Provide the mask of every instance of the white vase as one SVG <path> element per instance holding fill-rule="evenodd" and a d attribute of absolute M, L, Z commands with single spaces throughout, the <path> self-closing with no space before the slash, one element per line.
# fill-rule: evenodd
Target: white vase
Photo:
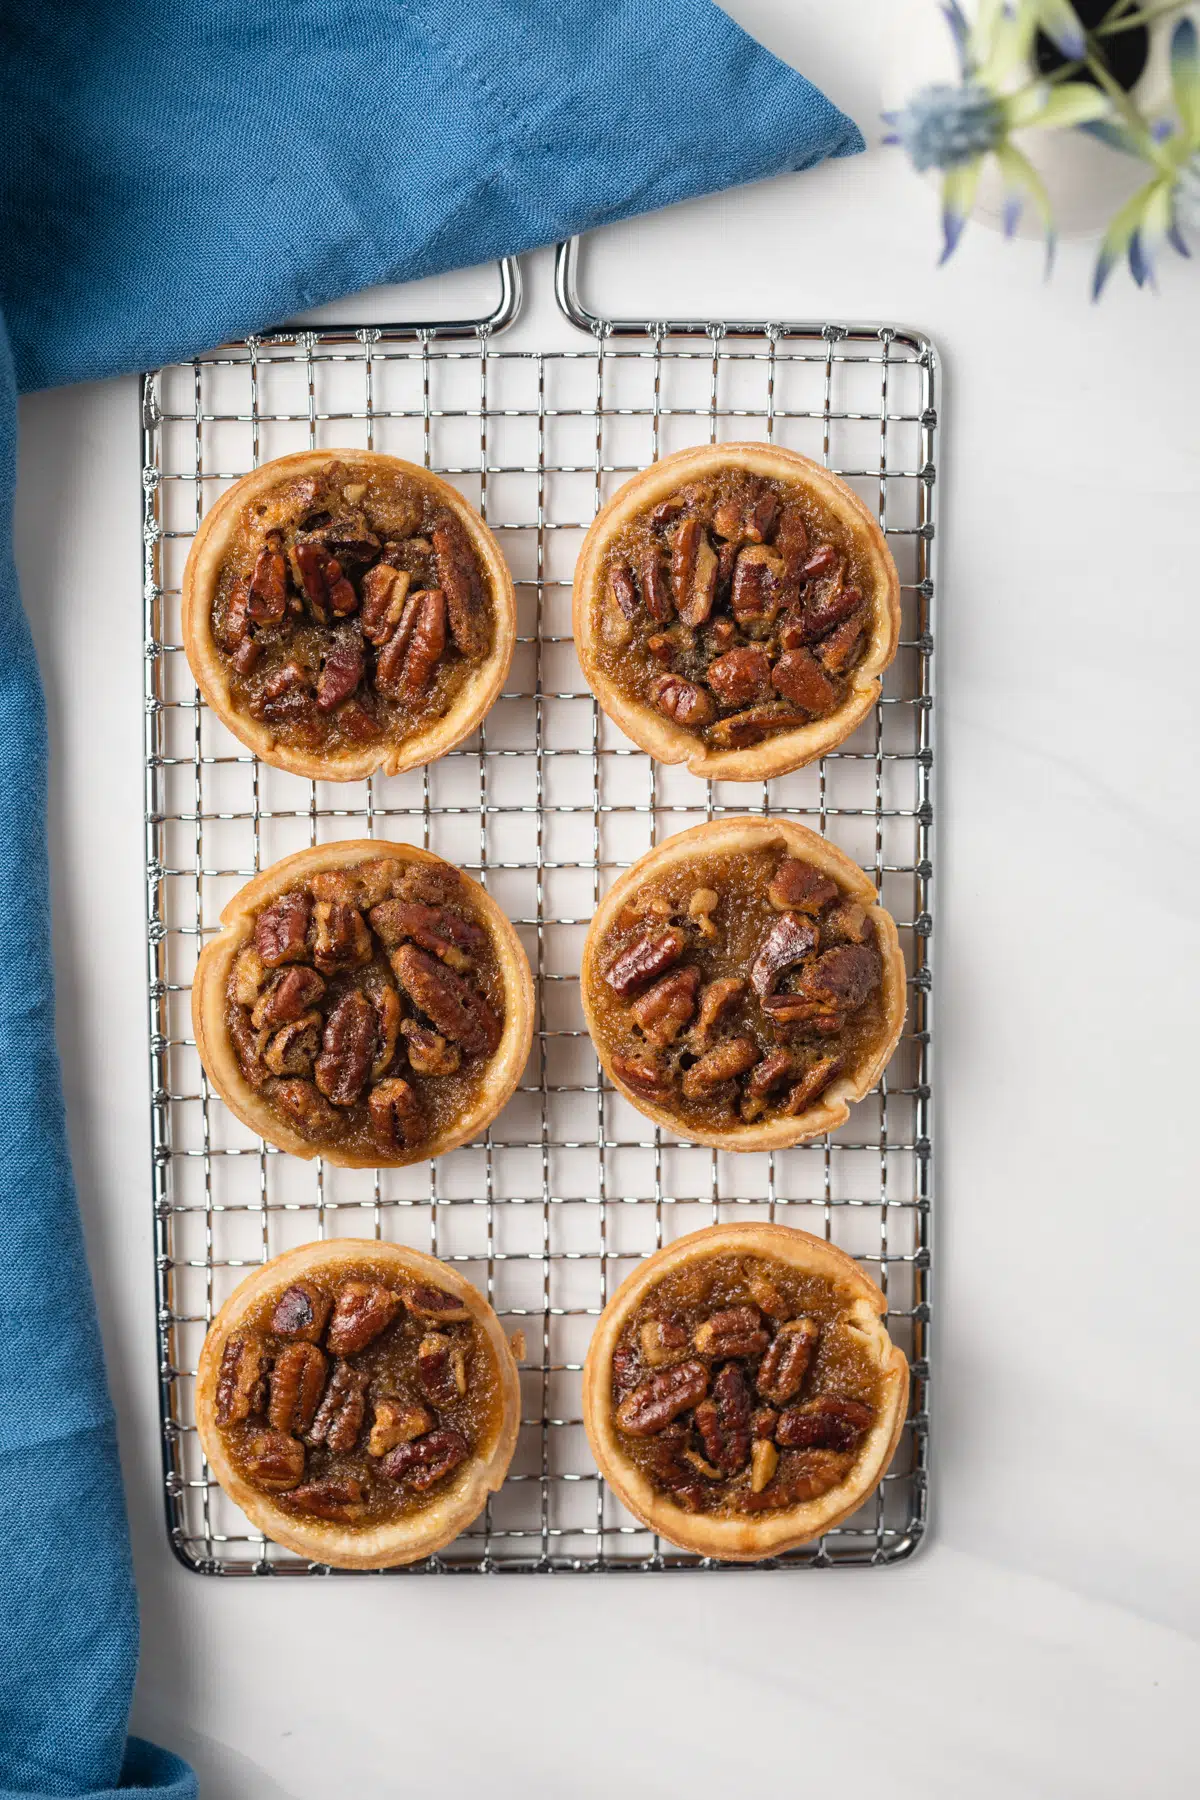
<path fill-rule="evenodd" d="M 1148 177 L 1144 165 L 1079 130 L 1040 131 L 1029 129 L 1013 133 L 1013 141 L 1032 162 L 1047 185 L 1057 232 L 1062 236 L 1090 235 L 1105 228 L 1118 208 Z M 935 82 L 958 82 L 959 64 L 949 28 L 935 0 L 895 0 L 889 19 L 890 48 L 882 111 L 898 111 L 916 90 Z M 1151 25 L 1147 65 L 1130 95 L 1146 117 L 1153 118 L 1171 110 L 1169 44 L 1174 18 L 1168 17 Z M 989 160 L 981 177 L 972 220 L 994 229 L 1003 229 L 1004 191 L 995 163 Z M 1027 205 L 1017 227 L 1018 236 L 1041 236 L 1041 222 Z M 940 186 L 941 172 L 932 170 L 925 179 Z M 970 0 L 963 6 L 968 15 L 976 9 Z"/>

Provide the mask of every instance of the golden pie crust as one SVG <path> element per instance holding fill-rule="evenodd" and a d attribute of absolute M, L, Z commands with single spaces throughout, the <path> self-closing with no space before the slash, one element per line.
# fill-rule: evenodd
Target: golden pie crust
<path fill-rule="evenodd" d="M 528 960 L 511 922 L 479 884 L 458 870 L 479 920 L 488 930 L 504 984 L 505 1014 L 502 1034 L 477 1101 L 452 1128 L 432 1135 L 405 1154 L 360 1154 L 334 1144 L 322 1145 L 292 1129 L 255 1091 L 243 1073 L 225 1023 L 226 993 L 233 961 L 251 936 L 255 914 L 289 889 L 323 871 L 391 857 L 403 863 L 445 867 L 444 859 L 412 845 L 362 838 L 318 846 L 281 859 L 240 889 L 221 912 L 222 931 L 205 945 L 199 959 L 192 987 L 192 1020 L 197 1049 L 211 1085 L 243 1124 L 278 1148 L 308 1160 L 321 1154 L 327 1162 L 346 1167 L 403 1166 L 437 1156 L 473 1139 L 497 1116 L 516 1088 L 532 1044 L 535 1010 L 533 982 Z"/>
<path fill-rule="evenodd" d="M 898 573 L 877 520 L 860 497 L 839 477 L 800 453 L 760 441 L 692 447 L 656 462 L 627 481 L 598 513 L 586 536 L 576 566 L 573 595 L 573 634 L 583 673 L 603 710 L 640 748 L 662 763 L 685 763 L 692 773 L 707 779 L 760 781 L 793 771 L 828 753 L 849 736 L 875 704 L 881 690 L 881 676 L 895 656 L 900 631 L 900 589 Z M 834 712 L 745 748 L 725 750 L 709 747 L 695 733 L 621 691 L 599 664 L 598 650 L 606 555 L 615 537 L 634 520 L 686 484 L 732 467 L 809 490 L 853 541 L 869 576 L 861 584 L 873 614 L 863 655 L 850 672 L 847 695 Z"/>
<path fill-rule="evenodd" d="M 867 1501 L 886 1472 L 897 1447 L 906 1415 L 909 1384 L 908 1359 L 890 1340 L 883 1321 L 887 1303 L 880 1289 L 843 1250 L 798 1228 L 772 1224 L 737 1224 L 711 1227 L 689 1235 L 655 1253 L 621 1284 L 601 1315 L 587 1353 L 583 1375 L 583 1419 L 589 1442 L 602 1475 L 625 1507 L 652 1530 L 681 1548 L 723 1560 L 754 1561 L 783 1554 L 834 1528 Z M 817 1498 L 779 1511 L 747 1517 L 688 1512 L 655 1486 L 623 1450 L 615 1423 L 612 1396 L 612 1360 L 621 1332 L 649 1289 L 686 1262 L 731 1253 L 771 1258 L 828 1280 L 846 1297 L 846 1309 L 879 1373 L 882 1397 L 873 1425 L 863 1438 L 846 1479 Z"/>
<path fill-rule="evenodd" d="M 827 839 L 786 817 L 744 817 L 708 822 L 676 834 L 647 853 L 616 881 L 595 913 L 584 943 L 581 974 L 581 1002 L 593 1044 L 608 1078 L 630 1103 L 657 1125 L 689 1141 L 727 1150 L 757 1152 L 781 1149 L 838 1129 L 849 1117 L 851 1104 L 863 1098 L 875 1085 L 899 1043 L 906 1012 L 906 969 L 894 919 L 878 902 L 874 885 L 860 867 Z M 737 1124 L 716 1132 L 698 1128 L 632 1090 L 615 1072 L 609 1055 L 600 1039 L 595 1000 L 601 982 L 600 951 L 604 936 L 624 904 L 647 882 L 676 863 L 716 852 L 775 848 L 813 865 L 863 906 L 872 922 L 882 965 L 883 1023 L 877 1041 L 853 1068 L 837 1076 L 806 1111 L 791 1117 Z"/>
<path fill-rule="evenodd" d="M 516 611 L 512 578 L 494 537 L 475 510 L 452 485 L 424 468 L 381 453 L 352 449 L 304 451 L 273 460 L 247 474 L 226 491 L 205 516 L 194 539 L 184 571 L 182 594 L 183 643 L 192 673 L 208 705 L 235 736 L 264 762 L 306 778 L 342 781 L 365 779 L 374 773 L 394 774 L 438 759 L 471 734 L 498 698 L 509 669 L 516 640 Z M 245 508 L 267 495 L 271 489 L 339 462 L 371 467 L 402 476 L 434 495 L 461 522 L 479 559 L 492 598 L 493 643 L 485 659 L 472 671 L 447 712 L 431 725 L 392 745 L 385 740 L 339 751 L 313 752 L 279 741 L 269 723 L 255 719 L 239 707 L 232 694 L 226 664 L 213 637 L 212 612 L 226 555 Z"/>
<path fill-rule="evenodd" d="M 478 1290 L 452 1267 L 418 1251 L 372 1240 L 345 1239 L 302 1246 L 270 1260 L 244 1280 L 224 1304 L 206 1335 L 198 1366 L 195 1401 L 198 1434 L 204 1455 L 224 1491 L 264 1535 L 305 1558 L 343 1569 L 380 1569 L 419 1560 L 446 1546 L 477 1517 L 490 1495 L 501 1487 L 516 1445 L 520 1419 L 520 1391 L 516 1360 L 497 1316 Z M 365 1531 L 286 1511 L 238 1472 L 227 1452 L 216 1419 L 216 1391 L 225 1344 L 251 1309 L 264 1297 L 310 1274 L 331 1275 L 366 1264 L 396 1272 L 394 1276 L 432 1285 L 459 1297 L 493 1351 L 502 1404 L 486 1438 L 427 1507 Z"/>

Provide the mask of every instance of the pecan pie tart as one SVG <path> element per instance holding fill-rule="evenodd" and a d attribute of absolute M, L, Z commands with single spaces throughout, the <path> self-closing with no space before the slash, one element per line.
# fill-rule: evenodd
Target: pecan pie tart
<path fill-rule="evenodd" d="M 879 696 L 881 674 L 894 658 L 899 632 L 899 580 L 882 532 L 862 500 L 843 481 L 802 455 L 764 443 L 742 443 L 688 449 L 654 464 L 623 485 L 596 517 L 583 543 L 574 583 L 574 636 L 584 674 L 604 710 L 643 749 L 664 763 L 686 762 L 694 774 L 709 778 L 759 780 L 794 770 L 831 750 L 852 732 Z"/>
<path fill-rule="evenodd" d="M 879 1289 L 843 1251 L 801 1230 L 784 1226 L 744 1224 L 703 1229 L 655 1253 L 621 1285 L 602 1314 L 588 1351 L 583 1375 L 583 1418 L 600 1472 L 629 1511 L 676 1546 L 723 1559 L 752 1560 L 780 1554 L 832 1528 L 867 1500 L 889 1467 L 903 1425 L 908 1395 L 908 1362 L 884 1329 L 885 1300 Z"/>
<path fill-rule="evenodd" d="M 337 1567 L 378 1568 L 416 1560 L 444 1546 L 472 1521 L 505 1478 L 519 1426 L 519 1384 L 514 1356 L 493 1309 L 467 1280 L 429 1255 L 370 1240 L 341 1240 L 302 1246 L 268 1262 L 239 1285 L 208 1330 L 197 1371 L 196 1410 L 201 1446 L 222 1487 L 262 1533 L 300 1554 Z"/>
<path fill-rule="evenodd" d="M 433 761 L 468 735 L 498 697 L 516 642 L 512 580 L 493 537 L 475 511 L 446 481 L 407 462 L 374 452 L 313 450 L 273 460 L 235 483 L 205 516 L 189 554 L 183 581 L 183 636 L 190 667 L 208 703 L 240 741 L 273 765 L 313 779 L 352 780 Z"/>
<path fill-rule="evenodd" d="M 530 967 L 512 925 L 480 885 L 431 853 L 403 844 L 354 840 L 301 851 L 275 864 L 241 889 L 223 910 L 221 933 L 203 948 L 193 985 L 192 1010 L 197 1048 L 209 1079 L 236 1116 L 282 1150 L 351 1167 L 396 1166 L 441 1154 L 478 1134 L 508 1102 L 528 1055 L 534 1023 Z"/>
<path fill-rule="evenodd" d="M 760 817 L 713 821 L 675 835 L 640 859 L 615 883 L 594 917 L 584 944 L 581 989 L 585 1018 L 602 1065 L 616 1087 L 647 1117 L 694 1142 L 748 1152 L 780 1148 L 837 1128 L 877 1080 L 900 1039 L 905 1011 L 905 967 L 894 922 L 861 869 L 827 840 L 788 819 Z"/>

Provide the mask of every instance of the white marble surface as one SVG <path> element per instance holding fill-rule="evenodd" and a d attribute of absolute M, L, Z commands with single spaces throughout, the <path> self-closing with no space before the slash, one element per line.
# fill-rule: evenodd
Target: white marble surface
<path fill-rule="evenodd" d="M 47 684 L 54 741 L 52 820 L 62 1045 L 73 1143 L 120 1420 L 145 1632 L 134 1725 L 193 1759 L 207 1800 L 486 1789 L 499 1800 L 550 1794 L 655 1796 L 811 1789 L 847 1777 L 897 1796 L 1182 1797 L 1195 1792 L 1198 1588 L 1195 1280 L 1198 1176 L 1194 1105 L 1197 880 L 1195 671 L 1200 645 L 1193 542 L 1200 478 L 1196 273 L 1172 268 L 1157 299 L 1117 278 L 1101 309 L 1086 303 L 1089 250 L 1069 243 L 1047 288 L 1037 247 L 970 232 L 955 264 L 936 271 L 934 200 L 892 157 L 877 152 L 609 231 L 590 256 L 589 289 L 602 306 L 902 319 L 933 334 L 947 363 L 940 658 L 940 1143 L 935 1528 L 917 1560 L 892 1573 L 225 1586 L 186 1575 L 168 1555 L 159 1511 L 145 1085 L 136 406 L 131 380 L 32 398 L 23 407 L 20 563 Z M 740 0 L 729 9 L 871 127 L 885 70 L 879 39 L 888 0 L 840 6 Z M 548 330 L 546 257 L 532 271 Z M 435 306 L 474 282 L 432 283 Z"/>

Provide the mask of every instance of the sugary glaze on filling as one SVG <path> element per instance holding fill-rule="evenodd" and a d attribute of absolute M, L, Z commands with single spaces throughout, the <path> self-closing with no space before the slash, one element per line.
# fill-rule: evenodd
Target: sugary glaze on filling
<path fill-rule="evenodd" d="M 591 986 L 596 1031 L 616 1075 L 636 1095 L 667 1110 L 684 1124 L 709 1129 L 799 1115 L 812 1107 L 835 1076 L 855 1070 L 879 1041 L 884 1022 L 881 962 L 869 914 L 827 875 L 781 848 L 766 847 L 695 855 L 651 876 L 620 911 L 595 948 L 600 979 Z"/>
<path fill-rule="evenodd" d="M 771 1258 L 731 1253 L 688 1260 L 648 1290 L 622 1330 L 612 1360 L 611 1396 L 619 1447 L 656 1489 L 686 1511 L 728 1515 L 765 1513 L 813 1500 L 847 1480 L 880 1406 L 880 1373 L 850 1313 L 848 1297 L 833 1282 Z"/>
<path fill-rule="evenodd" d="M 618 533 L 604 558 L 596 633 L 597 666 L 628 699 L 656 710 L 716 750 L 742 749 L 831 714 L 846 698 L 850 674 L 865 649 L 871 625 L 871 571 L 851 532 L 804 486 L 732 467 L 684 486 L 631 521 Z"/>
<path fill-rule="evenodd" d="M 213 633 L 236 709 L 268 725 L 279 743 L 307 751 L 344 752 L 382 741 L 397 745 L 442 717 L 491 649 L 495 622 L 489 578 L 460 519 L 421 477 L 347 459 L 286 480 L 244 508 L 222 566 L 212 612 Z"/>
<path fill-rule="evenodd" d="M 487 1338 L 456 1295 L 364 1260 L 327 1279 L 318 1272 L 281 1287 L 252 1307 L 225 1345 L 216 1386 L 216 1422 L 231 1461 L 245 1481 L 286 1511 L 343 1525 L 370 1527 L 418 1511 L 445 1492 L 451 1476 L 483 1447 L 489 1453 L 501 1403 L 498 1369 Z"/>
<path fill-rule="evenodd" d="M 505 1009 L 503 979 L 489 928 L 475 913 L 468 887 L 448 864 L 383 859 L 317 872 L 256 912 L 249 940 L 233 961 L 226 993 L 225 1023 L 243 1074 L 274 1113 L 311 1141 L 369 1155 L 409 1151 L 455 1125 L 478 1100 L 502 1032 Z"/>

